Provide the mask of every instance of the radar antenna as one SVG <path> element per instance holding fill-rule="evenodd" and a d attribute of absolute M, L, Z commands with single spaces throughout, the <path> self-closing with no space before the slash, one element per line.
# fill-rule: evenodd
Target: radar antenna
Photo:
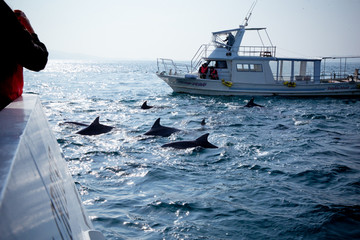
<path fill-rule="evenodd" d="M 248 26 L 248 22 L 252 14 L 253 9 L 254 9 L 257 2 L 257 0 L 251 5 L 251 6 L 244 20 L 244 24 L 243 25 L 244 27 Z"/>

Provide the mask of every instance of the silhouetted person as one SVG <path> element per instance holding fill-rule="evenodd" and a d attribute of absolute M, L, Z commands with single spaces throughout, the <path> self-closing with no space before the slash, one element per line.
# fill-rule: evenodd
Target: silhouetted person
<path fill-rule="evenodd" d="M 1 33 L 0 42 L 0 110 L 7 106 L 11 102 L 22 95 L 23 89 L 23 67 L 33 71 L 39 71 L 45 68 L 48 58 L 48 53 L 46 47 L 38 38 L 25 14 L 19 10 L 12 11 L 10 7 L 2 0 L 0 0 L 0 29 Z"/>
<path fill-rule="evenodd" d="M 229 52 L 230 50 L 233 45 L 235 41 L 235 38 L 232 33 L 229 33 L 227 37 L 224 41 L 228 42 L 227 43 L 227 47 L 226 47 Z"/>

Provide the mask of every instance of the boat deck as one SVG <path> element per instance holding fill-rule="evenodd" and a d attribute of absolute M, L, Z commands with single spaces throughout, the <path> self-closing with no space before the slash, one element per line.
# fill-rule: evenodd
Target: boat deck
<path fill-rule="evenodd" d="M 91 222 L 82 205 L 81 200 L 71 176 L 68 171 L 66 163 L 62 156 L 57 142 L 48 124 L 39 99 L 36 95 L 25 95 L 24 95 L 13 102 L 0 112 L 0 217 L 0 225 L 1 239 L 105 239 L 100 232 L 94 230 Z"/>

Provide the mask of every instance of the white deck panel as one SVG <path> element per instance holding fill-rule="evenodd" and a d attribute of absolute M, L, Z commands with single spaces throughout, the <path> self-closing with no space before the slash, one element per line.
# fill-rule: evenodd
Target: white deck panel
<path fill-rule="evenodd" d="M 71 176 L 68 171 L 66 163 L 62 156 L 57 142 L 48 124 L 39 99 L 36 95 L 29 95 L 25 94 L 12 103 L 0 112 L 0 225 L 1 239 L 104 239 L 102 234 L 94 230 L 92 224 L 83 208 L 81 200 Z"/>

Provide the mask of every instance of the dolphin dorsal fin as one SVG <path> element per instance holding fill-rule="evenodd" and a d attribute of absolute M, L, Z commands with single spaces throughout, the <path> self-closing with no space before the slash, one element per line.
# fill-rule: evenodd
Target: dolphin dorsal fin
<path fill-rule="evenodd" d="M 207 133 L 203 135 L 195 140 L 196 143 L 200 146 L 206 148 L 218 148 L 218 147 L 209 142 L 208 143 L 208 139 L 209 133 Z"/>
<path fill-rule="evenodd" d="M 90 124 L 93 125 L 99 125 L 100 124 L 99 121 L 99 117 L 98 117 Z"/>
<path fill-rule="evenodd" d="M 207 133 L 201 136 L 194 141 L 198 142 L 208 142 L 208 139 L 209 133 Z"/>
<path fill-rule="evenodd" d="M 142 104 L 141 108 L 143 108 L 143 109 L 149 106 L 147 106 L 147 101 L 146 101 Z"/>
<path fill-rule="evenodd" d="M 160 118 L 158 118 L 153 125 L 152 128 L 156 128 L 161 127 L 160 122 Z"/>

